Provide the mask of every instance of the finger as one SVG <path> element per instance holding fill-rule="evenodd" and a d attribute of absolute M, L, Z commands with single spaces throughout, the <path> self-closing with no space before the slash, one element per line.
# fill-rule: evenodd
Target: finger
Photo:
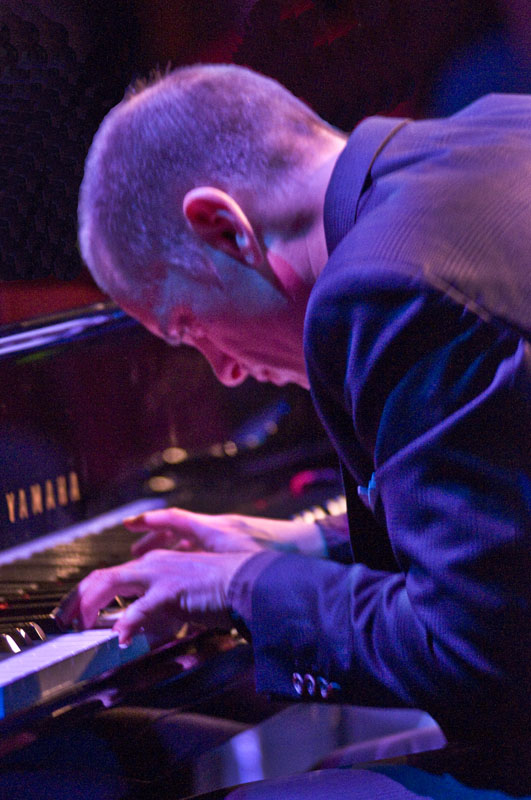
<path fill-rule="evenodd" d="M 145 512 L 135 517 L 130 517 L 123 520 L 123 525 L 133 532 L 157 531 L 158 530 L 170 529 L 177 533 L 182 533 L 193 534 L 198 522 L 198 515 L 191 512 L 176 508 L 170 508 Z"/>
<path fill-rule="evenodd" d="M 141 598 L 129 606 L 127 610 L 123 613 L 118 621 L 113 625 L 113 631 L 118 634 L 119 644 L 124 647 L 130 645 L 133 637 L 137 633 L 145 626 L 147 614 L 139 602 L 145 598 Z M 129 615 L 125 620 L 126 613 Z"/>
<path fill-rule="evenodd" d="M 78 626 L 81 621 L 80 610 L 82 597 L 93 579 L 97 580 L 99 576 L 104 570 L 98 570 L 88 575 L 65 596 L 61 601 L 58 607 L 52 613 L 61 627 L 67 628 L 74 624 Z"/>
<path fill-rule="evenodd" d="M 178 543 L 173 545 L 173 549 L 184 552 L 190 552 L 200 550 L 197 546 L 197 540 L 194 540 L 183 538 L 179 539 Z"/>
<path fill-rule="evenodd" d="M 168 640 L 172 637 L 173 629 L 165 614 L 161 611 L 159 599 L 156 592 L 152 590 L 127 607 L 112 629 L 118 634 L 120 646 L 129 646 L 134 636 L 144 630 L 148 638 Z M 179 627 L 182 623 L 176 623 Z"/>
<path fill-rule="evenodd" d="M 153 549 L 162 548 L 170 548 L 175 542 L 175 537 L 173 533 L 167 529 L 165 530 L 159 530 L 151 531 L 141 538 L 132 544 L 131 549 L 132 553 L 136 558 Z"/>
<path fill-rule="evenodd" d="M 71 626 L 74 620 L 78 618 L 79 614 L 79 600 L 80 602 L 79 586 L 76 586 L 63 598 L 59 604 L 59 606 L 52 611 L 52 615 L 56 620 L 60 628 L 67 630 Z"/>
<path fill-rule="evenodd" d="M 80 628 L 85 629 L 93 627 L 100 611 L 110 603 L 116 595 L 127 597 L 143 594 L 145 587 L 138 575 L 127 563 L 119 567 L 94 571 L 81 582 L 78 588 L 77 617 Z"/>

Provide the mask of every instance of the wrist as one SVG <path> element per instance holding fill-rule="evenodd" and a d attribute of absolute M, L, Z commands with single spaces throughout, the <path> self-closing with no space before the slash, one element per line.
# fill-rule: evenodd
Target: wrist
<path fill-rule="evenodd" d="M 316 557 L 326 557 L 327 553 L 326 541 L 321 528 L 317 522 L 306 524 L 306 529 L 297 542 L 299 554 Z"/>
<path fill-rule="evenodd" d="M 265 550 L 257 554 L 248 554 L 248 558 L 244 560 L 233 574 L 227 591 L 227 610 L 239 631 L 247 638 L 252 623 L 252 599 L 253 587 L 260 574 L 274 561 L 284 556 L 280 553 L 270 550 Z"/>

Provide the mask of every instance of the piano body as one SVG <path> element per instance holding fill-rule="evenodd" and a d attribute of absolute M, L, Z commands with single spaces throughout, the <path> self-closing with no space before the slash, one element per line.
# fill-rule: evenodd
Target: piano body
<path fill-rule="evenodd" d="M 186 636 L 152 654 L 143 636 L 138 636 L 130 648 L 120 649 L 110 627 L 84 632 L 60 633 L 51 614 L 59 599 L 91 569 L 128 559 L 133 536 L 119 524 L 125 516 L 169 504 L 215 514 L 229 511 L 278 517 L 341 512 L 340 482 L 333 453 L 314 414 L 308 394 L 294 385 L 280 388 L 249 381 L 232 390 L 218 383 L 204 359 L 189 347 L 172 348 L 153 337 L 111 303 L 99 303 L 91 307 L 0 328 L 0 707 L 1 755 L 48 729 L 48 721 L 69 710 L 116 705 L 131 697 L 140 704 L 144 695 L 155 698 L 157 683 L 193 672 L 194 679 L 180 682 L 175 704 L 191 706 L 195 696 L 205 708 L 205 683 L 196 677 L 199 664 L 211 689 L 215 683 L 217 653 L 232 660 L 231 681 L 240 667 L 250 669 L 250 649 L 230 634 Z"/>

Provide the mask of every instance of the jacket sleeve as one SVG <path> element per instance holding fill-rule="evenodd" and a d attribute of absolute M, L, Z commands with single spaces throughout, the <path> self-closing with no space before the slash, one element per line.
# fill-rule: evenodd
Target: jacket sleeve
<path fill-rule="evenodd" d="M 358 704 L 418 706 L 432 714 L 450 738 L 506 734 L 508 730 L 528 730 L 530 719 L 530 528 L 531 494 L 530 443 L 531 349 L 528 341 L 441 300 L 406 293 L 398 304 L 379 309 L 378 323 L 361 331 L 353 321 L 348 340 L 344 406 L 350 412 L 351 434 L 373 459 L 371 508 L 387 531 L 399 570 L 395 572 L 368 568 L 363 562 L 350 566 L 294 555 L 281 556 L 269 562 L 253 581 L 251 629 L 259 690 L 297 697 L 293 674 L 308 675 L 335 688 L 334 699 Z M 365 342 L 367 330 L 379 332 Z M 326 374 L 313 376 L 326 384 Z M 386 389 L 377 399 L 377 387 Z M 336 346 L 342 347 L 336 330 Z"/>
<path fill-rule="evenodd" d="M 337 515 L 331 515 L 323 518 L 316 521 L 325 542 L 326 550 L 326 557 L 335 562 L 348 564 L 352 563 L 352 552 L 348 526 L 348 520 L 345 512 Z"/>

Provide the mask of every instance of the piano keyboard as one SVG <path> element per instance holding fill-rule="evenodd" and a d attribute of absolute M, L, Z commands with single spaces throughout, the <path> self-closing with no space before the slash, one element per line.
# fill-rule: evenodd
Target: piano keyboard
<path fill-rule="evenodd" d="M 125 505 L 87 521 L 73 525 L 58 531 L 4 550 L 0 551 L 0 581 L 1 579 L 1 568 L 5 565 L 17 562 L 17 570 L 23 562 L 27 562 L 34 554 L 57 547 L 94 534 L 99 534 L 108 529 L 114 528 L 119 525 L 124 518 L 142 513 L 149 510 L 163 507 L 167 504 L 160 498 L 153 498 L 136 501 Z"/>
<path fill-rule="evenodd" d="M 29 708 L 79 684 L 138 658 L 150 650 L 144 635 L 136 636 L 129 648 L 119 648 L 117 635 L 108 628 L 71 633 L 59 632 L 51 612 L 65 594 L 93 569 L 122 562 L 130 558 L 130 548 L 137 535 L 129 532 L 120 523 L 126 517 L 165 505 L 161 499 L 151 499 L 129 504 L 92 520 L 0 553 L 0 719 Z M 340 496 L 305 510 L 294 516 L 307 522 L 345 512 L 345 498 Z"/>
<path fill-rule="evenodd" d="M 92 520 L 0 552 L 0 641 L 4 646 L 0 655 L 0 719 L 30 707 L 80 683 L 131 661 L 148 652 L 149 647 L 144 635 L 136 636 L 129 648 L 119 648 L 117 635 L 108 628 L 72 633 L 59 633 L 51 614 L 61 597 L 87 573 L 98 566 L 118 563 L 129 558 L 130 546 L 136 537 L 118 524 L 123 518 L 162 506 L 163 502 L 157 499 L 132 503 Z"/>
<path fill-rule="evenodd" d="M 128 648 L 123 649 L 118 646 L 118 636 L 108 629 L 53 635 L 41 644 L 0 662 L 0 719 L 32 707 L 38 702 L 49 699 L 55 694 L 70 688 L 88 679 L 98 677 L 105 671 L 116 668 L 147 653 L 149 648 L 146 638 L 141 635 L 137 636 Z"/>

